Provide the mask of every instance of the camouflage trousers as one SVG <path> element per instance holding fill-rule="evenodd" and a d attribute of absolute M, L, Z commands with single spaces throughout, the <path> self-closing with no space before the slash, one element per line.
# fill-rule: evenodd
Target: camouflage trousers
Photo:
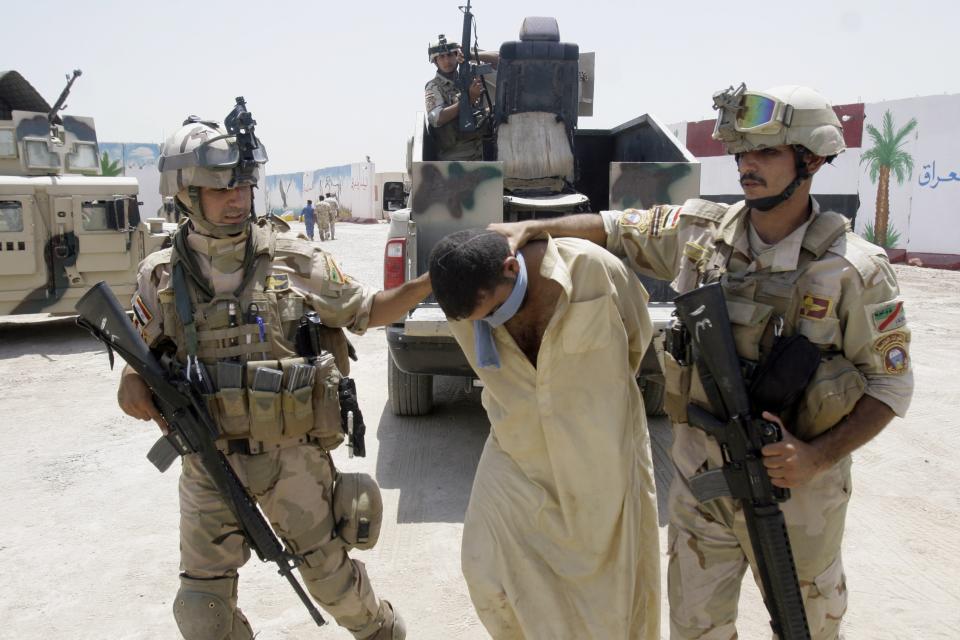
<path fill-rule="evenodd" d="M 741 582 L 748 567 L 755 568 L 754 557 L 741 507 L 729 497 L 699 504 L 691 492 L 686 479 L 698 471 L 719 466 L 719 449 L 712 440 L 707 445 L 703 440 L 708 437 L 686 425 L 676 425 L 674 449 L 675 476 L 669 494 L 668 586 L 670 609 L 671 639 L 730 640 L 737 637 L 736 622 Z M 791 498 L 781 506 L 788 529 L 812 640 L 831 640 L 839 637 L 839 626 L 847 604 L 847 592 L 840 551 L 847 505 L 851 494 L 851 459 L 847 457 L 802 487 L 791 490 Z M 754 579 L 759 582 L 754 568 Z"/>
<path fill-rule="evenodd" d="M 250 456 L 235 454 L 228 456 L 235 471 L 257 501 L 277 533 L 294 552 L 305 557 L 300 569 L 306 588 L 323 609 L 358 638 L 368 637 L 377 627 L 380 605 L 371 587 L 363 563 L 349 558 L 343 545 L 334 533 L 334 517 L 331 510 L 334 470 L 329 454 L 314 444 L 305 444 Z M 251 551 L 242 536 L 230 533 L 238 530 L 235 521 L 195 454 L 184 457 L 179 487 L 181 519 L 180 526 L 181 571 L 185 577 L 204 579 L 236 576 L 238 570 L 250 557 Z M 290 589 L 286 582 L 277 578 L 276 589 Z"/>

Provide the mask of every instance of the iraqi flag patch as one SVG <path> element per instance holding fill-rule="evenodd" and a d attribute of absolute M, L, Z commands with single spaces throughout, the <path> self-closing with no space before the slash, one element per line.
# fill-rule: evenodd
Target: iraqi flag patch
<path fill-rule="evenodd" d="M 906 315 L 902 300 L 889 303 L 884 303 L 880 305 L 876 305 L 872 310 L 872 317 L 874 325 L 878 332 L 888 332 L 904 326 L 906 323 Z"/>
<path fill-rule="evenodd" d="M 134 321 L 138 328 L 143 327 L 149 324 L 153 317 L 151 312 L 144 302 L 141 296 L 137 293 L 132 302 L 132 309 L 134 316 Z"/>

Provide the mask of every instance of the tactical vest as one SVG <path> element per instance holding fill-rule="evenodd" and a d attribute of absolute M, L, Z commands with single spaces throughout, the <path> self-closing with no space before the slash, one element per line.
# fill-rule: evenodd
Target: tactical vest
<path fill-rule="evenodd" d="M 170 285 L 158 291 L 165 335 L 177 346 L 176 358 L 205 393 L 208 407 L 220 430 L 219 440 L 251 439 L 251 453 L 314 440 L 330 451 L 343 441 L 338 394 L 340 378 L 349 372 L 347 341 L 341 329 L 326 328 L 320 344 L 325 348 L 315 360 L 302 357 L 296 353 L 295 336 L 304 312 L 310 310 L 305 297 L 291 287 L 287 274 L 272 272 L 273 263 L 282 261 L 304 277 L 310 277 L 316 249 L 311 243 L 294 238 L 278 237 L 271 223 L 263 222 L 251 228 L 252 259 L 245 262 L 243 283 L 237 292 L 210 296 L 188 274 L 190 267 L 175 246 L 168 267 L 171 271 Z"/>
<path fill-rule="evenodd" d="M 820 212 L 806 230 L 795 270 L 776 272 L 766 269 L 747 272 L 748 262 L 724 241 L 742 220 L 743 203 L 730 207 L 715 232 L 715 243 L 697 266 L 699 285 L 719 282 L 723 288 L 737 352 L 749 370 L 763 361 L 769 353 L 777 335 L 788 336 L 801 332 L 821 350 L 821 364 L 791 415 L 781 416 L 797 438 L 809 440 L 832 427 L 850 412 L 866 387 L 864 377 L 842 353 L 842 334 L 838 322 L 834 331 L 812 333 L 800 325 L 805 293 L 798 284 L 810 265 L 820 259 L 846 232 L 846 219 L 836 212 Z M 668 412 L 676 422 L 686 422 L 686 404 L 691 401 L 709 408 L 707 397 L 693 365 L 682 366 L 669 354 L 665 354 L 665 368 Z M 835 307 L 828 310 L 835 315 Z"/>

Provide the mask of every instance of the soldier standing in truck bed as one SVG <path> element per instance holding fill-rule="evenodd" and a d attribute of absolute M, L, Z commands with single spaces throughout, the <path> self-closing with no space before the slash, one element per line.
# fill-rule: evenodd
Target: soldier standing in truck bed
<path fill-rule="evenodd" d="M 459 64 L 464 64 L 464 58 L 459 44 L 455 42 L 448 42 L 442 33 L 436 42 L 429 46 L 428 55 L 430 62 L 435 64 L 438 73 L 425 85 L 425 105 L 428 121 L 436 140 L 438 149 L 438 159 L 443 161 L 456 160 L 468 161 L 475 160 L 482 160 L 482 135 L 479 131 L 470 133 L 461 133 L 458 127 L 460 89 L 457 85 L 457 72 Z M 468 90 L 471 105 L 478 104 L 482 96 L 483 88 L 481 80 L 477 78 Z M 479 52 L 480 61 L 496 65 L 500 58 L 496 52 Z"/>

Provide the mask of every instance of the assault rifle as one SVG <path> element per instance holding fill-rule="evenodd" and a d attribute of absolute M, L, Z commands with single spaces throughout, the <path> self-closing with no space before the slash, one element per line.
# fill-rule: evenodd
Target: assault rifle
<path fill-rule="evenodd" d="M 700 502 L 730 495 L 741 502 L 773 630 L 781 640 L 809 640 L 810 636 L 788 533 L 779 504 L 790 497 L 789 490 L 773 486 L 763 462 L 761 448 L 783 439 L 779 425 L 752 416 L 747 389 L 743 379 L 721 284 L 710 284 L 677 297 L 674 301 L 678 315 L 688 333 L 700 377 L 715 415 L 693 404 L 688 405 L 688 423 L 702 430 L 719 442 L 724 461 L 723 467 L 699 474 L 690 479 L 691 490 Z"/>
<path fill-rule="evenodd" d="M 475 56 L 477 64 L 470 64 L 470 46 L 474 17 L 471 11 L 470 0 L 467 0 L 465 7 L 461 7 L 464 14 L 461 44 L 465 61 L 459 64 L 458 73 L 458 87 L 460 91 L 459 101 L 458 124 L 459 130 L 464 133 L 476 132 L 483 126 L 481 120 L 482 110 L 478 113 L 474 108 L 469 95 L 469 90 L 475 79 L 479 78 L 482 84 L 484 74 L 492 73 L 494 69 L 492 65 L 480 63 L 479 52 L 474 46 Z M 487 106 L 492 108 L 490 98 L 484 84 L 483 93 Z"/>
<path fill-rule="evenodd" d="M 214 483 L 236 520 L 241 533 L 263 562 L 276 562 L 280 574 L 288 580 L 318 626 L 322 626 L 325 621 L 292 572 L 302 563 L 302 558 L 286 549 L 259 510 L 255 502 L 237 476 L 226 457 L 216 446 L 217 428 L 207 410 L 203 397 L 195 386 L 184 377 L 182 367 L 172 358 L 156 359 L 135 329 L 108 285 L 101 281 L 89 290 L 75 305 L 79 315 L 77 323 L 106 345 L 110 363 L 113 368 L 115 351 L 142 377 L 153 393 L 154 401 L 169 428 L 169 433 L 161 438 L 147 456 L 162 473 L 180 454 L 197 453 L 204 468 Z"/>

